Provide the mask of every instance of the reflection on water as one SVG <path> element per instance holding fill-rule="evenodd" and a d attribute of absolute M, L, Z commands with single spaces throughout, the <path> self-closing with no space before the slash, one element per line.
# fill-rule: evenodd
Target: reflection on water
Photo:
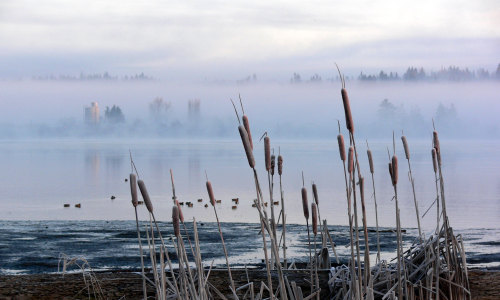
<path fill-rule="evenodd" d="M 187 219 L 195 217 L 201 221 L 215 221 L 212 211 L 203 207 L 207 200 L 204 173 L 206 169 L 213 186 L 216 198 L 222 200 L 219 210 L 221 220 L 229 222 L 256 222 L 257 214 L 251 206 L 255 193 L 252 174 L 239 140 L 159 140 L 60 140 L 12 141 L 0 143 L 0 163 L 8 172 L 0 172 L 0 219 L 43 220 L 61 219 L 74 220 L 90 219 L 113 220 L 129 220 L 135 218 L 130 205 L 129 183 L 124 181 L 130 172 L 129 148 L 132 154 L 140 176 L 145 182 L 160 220 L 169 220 L 172 194 L 169 170 L 173 169 L 178 199 L 195 203 L 193 208 L 185 208 L 184 214 Z M 448 212 L 452 226 L 462 228 L 497 228 L 500 215 L 500 161 L 497 156 L 500 151 L 500 141 L 443 141 L 442 145 L 445 188 Z M 272 140 L 272 147 L 280 147 L 284 160 L 283 183 L 288 223 L 305 223 L 301 211 L 300 189 L 302 185 L 301 171 L 304 171 L 306 187 L 310 190 L 310 184 L 314 181 L 318 187 L 322 217 L 327 219 L 329 224 L 347 224 L 343 167 L 339 158 L 336 141 L 324 140 Z M 434 178 L 430 156 L 430 143 L 426 140 L 413 140 L 408 137 L 412 155 L 412 168 L 420 211 L 424 213 L 436 197 Z M 375 181 L 381 226 L 395 226 L 393 191 L 387 171 L 387 146 L 392 146 L 392 141 L 369 141 L 375 164 Z M 407 163 L 402 160 L 398 190 L 404 227 L 416 227 L 411 186 L 406 177 Z M 364 145 L 359 144 L 360 164 L 366 179 L 367 217 L 369 225 L 374 225 L 375 216 L 371 185 Z M 262 145 L 257 142 L 254 153 L 264 195 L 268 199 L 267 179 L 264 168 Z M 431 209 L 422 221 L 425 229 L 434 229 L 435 209 Z M 231 198 L 241 198 L 237 210 L 231 209 Z M 397 144 L 397 154 L 404 160 L 404 152 Z M 140 216 L 145 219 L 147 213 L 141 207 Z M 274 198 L 279 199 L 279 190 L 274 190 Z M 81 209 L 73 208 L 76 203 L 82 203 Z M 70 208 L 63 208 L 64 203 L 72 204 Z M 279 177 L 274 176 L 276 189 Z M 110 200 L 111 195 L 117 196 L 115 200 Z M 204 199 L 202 203 L 196 202 L 199 198 Z"/>

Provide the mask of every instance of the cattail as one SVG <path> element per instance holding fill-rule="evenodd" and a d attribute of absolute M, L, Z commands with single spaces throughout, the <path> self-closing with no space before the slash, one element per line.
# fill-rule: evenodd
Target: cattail
<path fill-rule="evenodd" d="M 316 203 L 313 202 L 311 205 L 312 215 L 312 224 L 313 232 L 316 237 L 318 228 L 317 220 L 317 207 Z"/>
<path fill-rule="evenodd" d="M 249 165 L 252 169 L 255 167 L 255 162 L 252 150 L 251 143 L 250 145 L 248 134 L 244 127 L 240 125 L 238 128 L 242 141 Z"/>
<path fill-rule="evenodd" d="M 353 155 L 354 157 L 354 149 L 351 145 L 351 147 L 349 147 L 348 158 L 348 172 L 351 174 L 353 172 L 354 166 Z"/>
<path fill-rule="evenodd" d="M 249 125 L 249 121 L 247 116 L 245 115 L 244 114 L 242 118 L 244 127 L 248 135 L 248 138 L 251 149 L 253 150 L 253 143 L 250 129 Z"/>
<path fill-rule="evenodd" d="M 304 216 L 306 219 L 306 221 L 309 217 L 308 199 L 307 198 L 307 191 L 305 187 L 303 187 L 301 191 L 302 195 L 302 200 Z"/>
<path fill-rule="evenodd" d="M 275 169 L 275 155 L 271 155 L 271 171 L 270 169 L 271 175 L 274 175 Z"/>
<path fill-rule="evenodd" d="M 345 150 L 344 139 L 342 134 L 340 134 L 337 136 L 339 147 L 339 151 L 341 160 L 344 161 L 346 160 L 346 155 Z"/>
<path fill-rule="evenodd" d="M 210 181 L 207 181 L 206 184 L 208 194 L 210 199 L 210 203 L 214 206 L 215 206 L 215 199 L 214 194 L 211 183 Z"/>
<path fill-rule="evenodd" d="M 343 103 L 345 114 L 346 122 L 346 126 L 349 131 L 353 134 L 354 133 L 354 129 L 352 116 L 351 112 L 349 99 L 348 96 L 347 92 L 344 88 L 340 90 L 342 91 L 341 92 Z"/>
<path fill-rule="evenodd" d="M 312 188 L 313 192 L 314 200 L 317 205 L 319 205 L 318 201 L 319 203 L 317 188 L 316 184 L 312 184 Z"/>
<path fill-rule="evenodd" d="M 172 208 L 172 222 L 174 231 L 174 235 L 178 237 L 180 236 L 179 216 L 179 210 L 177 206 L 175 204 Z"/>
<path fill-rule="evenodd" d="M 371 150 L 368 149 L 367 151 L 368 161 L 369 161 L 370 173 L 374 174 L 374 170 L 373 161 L 372 154 Z"/>
<path fill-rule="evenodd" d="M 130 183 L 132 202 L 132 203 L 135 208 L 138 204 L 137 187 L 136 177 L 135 174 L 131 173 L 130 176 Z"/>
<path fill-rule="evenodd" d="M 440 151 L 440 146 L 439 142 L 438 133 L 437 131 L 433 131 L 433 140 L 434 148 L 436 148 L 436 152 L 439 153 Z"/>
<path fill-rule="evenodd" d="M 182 223 L 184 223 L 184 220 L 183 213 L 178 200 L 175 200 L 175 203 L 178 208 L 179 218 Z"/>
<path fill-rule="evenodd" d="M 150 213 L 153 213 L 153 206 L 148 193 L 145 185 L 143 181 L 144 180 L 138 180 L 138 182 L 137 182 L 145 204 L 147 208 Z"/>
<path fill-rule="evenodd" d="M 361 202 L 364 203 L 364 177 L 360 177 L 359 180 L 360 196 Z"/>
<path fill-rule="evenodd" d="M 405 136 L 402 136 L 401 138 L 402 140 L 405 153 L 406 159 L 409 160 L 410 158 L 410 154 L 408 145 L 407 140 Z"/>
<path fill-rule="evenodd" d="M 395 154 L 392 158 L 392 168 L 393 178 L 392 176 L 393 185 L 396 185 L 398 180 L 398 160 L 396 155 Z"/>
<path fill-rule="evenodd" d="M 267 135 L 264 139 L 265 160 L 265 163 L 266 171 L 270 171 L 271 165 L 271 158 L 270 143 L 270 139 Z"/>
<path fill-rule="evenodd" d="M 391 180 L 392 183 L 393 180 L 393 172 L 392 163 L 390 162 L 389 161 L 388 166 L 389 172 Z"/>
<path fill-rule="evenodd" d="M 281 155 L 279 155 L 278 158 L 278 174 L 281 175 L 282 175 L 283 163 L 283 159 Z"/>
<path fill-rule="evenodd" d="M 432 154 L 433 168 L 435 173 L 437 173 L 437 157 L 435 148 L 433 148 L 431 152 Z"/>

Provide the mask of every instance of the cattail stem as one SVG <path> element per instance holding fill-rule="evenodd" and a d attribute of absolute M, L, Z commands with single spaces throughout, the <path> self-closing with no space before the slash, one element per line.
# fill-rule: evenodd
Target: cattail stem
<path fill-rule="evenodd" d="M 365 276 L 365 289 L 367 292 L 367 288 L 369 281 L 370 283 L 370 265 L 369 250 L 368 233 L 366 215 L 366 210 L 364 198 L 364 179 L 362 176 L 359 181 L 360 195 L 362 210 L 362 219 L 364 231 L 364 239 L 365 247 L 364 256 L 364 260 L 365 266 L 364 264 Z"/>
<path fill-rule="evenodd" d="M 284 268 L 286 269 L 288 268 L 287 264 L 286 251 L 286 223 L 285 204 L 282 185 L 282 178 L 281 171 L 279 175 L 280 189 L 281 202 L 282 222 L 282 226 L 283 246 L 283 250 Z"/>
<path fill-rule="evenodd" d="M 402 136 L 402 139 L 405 152 L 405 155 L 407 159 L 409 171 L 409 178 L 411 183 L 413 195 L 416 214 L 418 229 L 419 235 L 419 239 L 422 244 L 423 240 L 423 237 L 421 227 L 420 217 L 417 198 L 416 197 L 414 181 L 411 168 L 410 158 L 409 147 L 405 136 Z"/>
<path fill-rule="evenodd" d="M 345 180 L 346 192 L 346 196 L 348 207 L 349 230 L 350 236 L 351 263 L 349 264 L 350 268 L 351 280 L 351 293 L 355 295 L 354 299 L 359 299 L 359 295 L 356 292 L 357 288 L 356 279 L 355 265 L 354 242 L 352 218 L 351 197 L 351 181 L 347 179 L 347 173 L 346 162 L 344 158 L 343 163 L 344 174 Z"/>
<path fill-rule="evenodd" d="M 226 263 L 229 275 L 231 286 L 234 292 L 236 290 L 232 276 L 232 275 L 228 259 L 228 255 L 224 240 L 220 224 L 217 212 L 215 206 L 213 206 L 218 226 L 219 234 L 220 232 L 221 241 L 223 246 L 223 250 L 225 255 Z"/>
<path fill-rule="evenodd" d="M 308 219 L 306 219 L 306 223 L 308 238 L 308 245 L 310 261 L 310 280 L 311 294 L 313 290 L 314 289 L 313 272 L 313 265 L 311 249 L 311 243 L 309 226 Z"/>
<path fill-rule="evenodd" d="M 146 279 L 144 271 L 144 263 L 143 250 L 140 232 L 138 218 L 137 207 L 135 207 L 135 215 L 136 219 L 137 235 L 139 244 L 141 261 L 141 272 L 143 280 L 143 295 L 144 299 L 148 299 L 147 298 Z"/>
<path fill-rule="evenodd" d="M 375 214 L 376 221 L 377 241 L 377 263 L 379 263 L 381 262 L 381 258 L 380 251 L 381 253 L 380 246 L 380 236 L 379 232 L 378 215 L 378 210 L 376 198 L 376 194 L 374 178 L 374 174 L 372 173 L 371 172 L 372 183 L 374 200 Z"/>

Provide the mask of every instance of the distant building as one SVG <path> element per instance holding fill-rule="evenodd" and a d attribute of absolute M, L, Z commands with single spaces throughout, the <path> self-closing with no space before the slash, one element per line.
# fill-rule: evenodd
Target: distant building
<path fill-rule="evenodd" d="M 84 112 L 84 120 L 86 124 L 98 124 L 100 119 L 99 116 L 99 110 L 98 103 L 96 102 L 92 102 L 90 107 L 85 107 Z"/>

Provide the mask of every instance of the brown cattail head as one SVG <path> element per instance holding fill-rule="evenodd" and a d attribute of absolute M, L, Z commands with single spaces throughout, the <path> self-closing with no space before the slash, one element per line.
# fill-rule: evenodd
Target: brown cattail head
<path fill-rule="evenodd" d="M 401 137 L 405 153 L 406 159 L 409 160 L 410 158 L 410 154 L 408 145 L 407 140 L 405 136 L 403 136 Z"/>
<path fill-rule="evenodd" d="M 354 169 L 354 160 L 353 162 L 354 156 L 354 149 L 351 145 L 351 147 L 349 147 L 348 158 L 348 171 L 351 175 Z"/>
<path fill-rule="evenodd" d="M 345 150 L 344 139 L 342 134 L 340 134 L 337 136 L 339 147 L 339 151 L 341 160 L 344 161 L 346 160 L 346 154 Z"/>
<path fill-rule="evenodd" d="M 440 150 L 440 146 L 439 142 L 438 133 L 437 131 L 433 131 L 433 141 L 434 147 L 436 150 L 437 154 L 439 154 Z"/>
<path fill-rule="evenodd" d="M 435 173 L 437 173 L 437 159 L 436 150 L 434 147 L 431 152 L 432 154 L 433 168 Z"/>
<path fill-rule="evenodd" d="M 145 204 L 147 208 L 150 213 L 153 213 L 153 206 L 148 193 L 145 185 L 143 181 L 144 180 L 138 180 L 137 183 L 139 187 L 139 189 L 141 193 Z"/>
<path fill-rule="evenodd" d="M 138 204 L 137 187 L 137 183 L 135 174 L 131 173 L 130 176 L 130 183 L 132 202 L 132 203 L 135 208 Z"/>
<path fill-rule="evenodd" d="M 319 201 L 317 189 L 316 183 L 315 185 L 313 182 L 312 186 L 314 201 L 317 205 L 319 205 Z"/>
<path fill-rule="evenodd" d="M 282 175 L 283 163 L 283 159 L 281 155 L 279 155 L 278 158 L 278 174 L 281 175 Z"/>
<path fill-rule="evenodd" d="M 317 211 L 317 207 L 316 203 L 313 202 L 311 205 L 312 215 L 312 226 L 313 232 L 315 236 L 317 235 L 318 227 Z"/>
<path fill-rule="evenodd" d="M 392 179 L 393 185 L 396 185 L 398 180 L 398 160 L 396 155 L 395 154 L 392 158 L 392 175 L 393 173 Z"/>
<path fill-rule="evenodd" d="M 179 237 L 180 235 L 179 216 L 179 210 L 176 204 L 172 208 L 172 222 L 175 236 Z"/>
<path fill-rule="evenodd" d="M 176 198 L 175 203 L 178 208 L 179 218 L 182 223 L 184 223 L 184 220 L 183 213 L 178 200 Z"/>
<path fill-rule="evenodd" d="M 346 122 L 346 126 L 349 131 L 349 132 L 354 133 L 354 129 L 352 116 L 350 106 L 348 95 L 346 90 L 344 88 L 342 89 L 341 90 L 341 95 L 342 97 L 345 114 Z"/>
<path fill-rule="evenodd" d="M 251 145 L 249 141 L 248 133 L 247 132 L 245 128 L 241 125 L 238 128 L 240 135 L 248 161 L 249 165 L 252 169 L 255 167 L 255 162 Z"/>
<path fill-rule="evenodd" d="M 360 196 L 361 202 L 363 206 L 364 200 L 364 177 L 360 177 L 359 180 Z"/>
<path fill-rule="evenodd" d="M 271 156 L 270 143 L 270 139 L 267 135 L 264 139 L 265 160 L 265 163 L 266 171 L 270 171 L 271 165 Z"/>
<path fill-rule="evenodd" d="M 304 216 L 306 219 L 306 221 L 309 217 L 308 199 L 307 198 L 307 191 L 305 187 L 303 187 L 301 191 L 302 195 L 302 199 L 303 209 Z"/>
<path fill-rule="evenodd" d="M 374 169 L 373 162 L 372 153 L 370 149 L 367 150 L 368 162 L 369 160 L 370 173 L 374 174 Z"/>
<path fill-rule="evenodd" d="M 390 161 L 388 164 L 388 168 L 391 180 L 392 183 L 393 180 L 393 171 L 392 164 Z"/>
<path fill-rule="evenodd" d="M 275 155 L 271 155 L 271 170 L 270 168 L 271 175 L 274 175 L 275 171 Z"/>
<path fill-rule="evenodd" d="M 213 205 L 211 206 L 215 206 L 215 199 L 214 194 L 211 183 L 212 182 L 208 181 L 206 183 L 207 191 L 209 196 L 210 202 Z"/>
<path fill-rule="evenodd" d="M 248 136 L 249 143 L 252 150 L 253 150 L 253 143 L 250 129 L 249 125 L 249 121 L 247 116 L 245 115 L 244 114 L 242 118 L 244 127 L 247 132 Z"/>

